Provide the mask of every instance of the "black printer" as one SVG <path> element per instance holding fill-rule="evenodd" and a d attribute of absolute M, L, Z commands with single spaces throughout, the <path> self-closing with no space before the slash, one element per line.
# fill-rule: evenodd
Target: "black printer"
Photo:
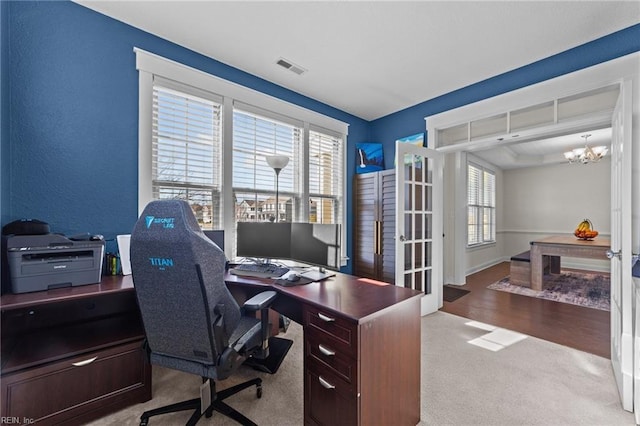
<path fill-rule="evenodd" d="M 16 293 L 22 293 L 89 284 L 100 282 L 105 246 L 104 240 L 89 240 L 74 241 L 62 235 L 49 233 L 38 235 L 11 235 L 6 237 L 6 252 L 11 280 L 11 292 Z"/>

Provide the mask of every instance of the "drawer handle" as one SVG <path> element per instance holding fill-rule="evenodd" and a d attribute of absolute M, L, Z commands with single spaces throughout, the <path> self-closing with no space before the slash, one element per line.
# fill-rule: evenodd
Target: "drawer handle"
<path fill-rule="evenodd" d="M 319 377 L 319 381 L 321 385 L 327 389 L 333 389 L 336 387 L 324 379 L 320 376 Z"/>
<path fill-rule="evenodd" d="M 98 357 L 97 356 L 83 361 L 75 362 L 77 363 L 72 363 L 73 366 L 79 367 L 87 365 L 95 361 Z"/>
<path fill-rule="evenodd" d="M 334 356 L 336 352 L 326 347 L 319 343 L 318 348 L 324 355 L 329 356 Z"/>
<path fill-rule="evenodd" d="M 322 314 L 323 313 L 318 313 L 318 317 L 324 321 L 327 322 L 331 322 L 335 321 L 335 319 Z"/>

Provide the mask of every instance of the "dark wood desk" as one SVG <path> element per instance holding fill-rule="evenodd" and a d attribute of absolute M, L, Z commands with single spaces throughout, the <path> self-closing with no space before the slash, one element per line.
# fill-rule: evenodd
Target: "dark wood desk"
<path fill-rule="evenodd" d="M 141 347 L 144 333 L 137 309 L 131 276 L 104 277 L 100 284 L 13 295 L 3 295 L 0 299 L 2 315 L 2 415 L 37 419 L 40 424 L 79 424 L 118 410 L 127 405 L 148 400 L 151 396 L 150 369 Z M 228 287 L 237 300 L 241 301 L 269 288 L 280 293 L 272 307 L 304 327 L 304 403 L 305 425 L 416 425 L 420 420 L 420 355 L 421 349 L 420 292 L 362 278 L 338 274 L 325 281 L 292 287 L 280 287 L 269 280 L 228 275 L 226 279 Z M 100 360 L 81 367 L 72 366 L 90 360 L 95 356 Z"/>
<path fill-rule="evenodd" d="M 78 425 L 151 398 L 151 369 L 142 345 L 144 334 L 131 277 L 103 277 L 101 283 L 39 292 L 1 295 L 0 299 L 1 321 L 1 411 L 3 417 L 16 417 L 26 424 L 25 418 L 43 425 Z"/>
<path fill-rule="evenodd" d="M 283 287 L 273 284 L 272 280 L 227 275 L 227 285 L 237 299 L 242 300 L 268 288 L 280 293 L 272 308 L 304 326 L 304 407 L 305 425 L 416 425 L 420 420 L 420 369 L 421 335 L 420 301 L 422 293 L 376 281 L 342 274 L 323 281 L 294 287 Z"/>

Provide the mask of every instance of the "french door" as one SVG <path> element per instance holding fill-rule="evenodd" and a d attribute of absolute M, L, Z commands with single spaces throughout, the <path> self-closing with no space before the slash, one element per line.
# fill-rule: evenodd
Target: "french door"
<path fill-rule="evenodd" d="M 611 361 L 623 408 L 629 411 L 634 410 L 633 370 L 634 346 L 633 317 L 633 301 L 636 297 L 631 271 L 632 245 L 632 139 L 631 134 L 632 112 L 632 86 L 630 81 L 621 85 L 621 89 L 612 118 L 611 168 L 611 248 L 608 254 L 611 260 Z M 636 405 L 636 419 L 640 407 Z M 636 394 L 635 399 L 640 398 Z"/>
<path fill-rule="evenodd" d="M 443 228 L 442 221 L 442 155 L 436 151 L 406 143 L 396 143 L 396 285 L 414 289 L 423 292 L 422 305 L 422 315 L 434 312 L 442 305 Z"/>

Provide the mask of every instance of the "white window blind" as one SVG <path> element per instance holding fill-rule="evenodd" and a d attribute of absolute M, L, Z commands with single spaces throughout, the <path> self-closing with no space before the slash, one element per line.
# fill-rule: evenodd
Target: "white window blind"
<path fill-rule="evenodd" d="M 152 155 L 152 190 L 154 199 L 182 199 L 189 202 L 201 226 L 205 229 L 219 228 L 221 220 L 221 104 L 195 95 L 175 90 L 156 81 L 153 86 Z"/>
<path fill-rule="evenodd" d="M 279 221 L 293 222 L 299 220 L 301 193 L 301 151 L 304 128 L 239 109 L 234 109 L 233 120 L 233 189 L 236 206 L 236 221 L 274 221 L 277 215 Z M 276 173 L 267 163 L 266 156 L 275 154 L 289 156 L 289 163 L 280 172 L 278 178 L 278 206 L 276 206 Z"/>
<path fill-rule="evenodd" d="M 308 163 L 309 175 L 309 222 L 326 223 L 330 224 L 342 222 L 343 175 L 344 171 L 343 152 L 343 138 L 318 131 L 310 130 L 309 135 L 309 159 Z"/>
<path fill-rule="evenodd" d="M 495 174 L 491 171 L 473 163 L 468 162 L 468 198 L 467 202 L 468 208 L 468 235 L 467 244 L 470 246 L 488 243 L 495 242 L 495 231 L 496 227 L 495 220 Z"/>

